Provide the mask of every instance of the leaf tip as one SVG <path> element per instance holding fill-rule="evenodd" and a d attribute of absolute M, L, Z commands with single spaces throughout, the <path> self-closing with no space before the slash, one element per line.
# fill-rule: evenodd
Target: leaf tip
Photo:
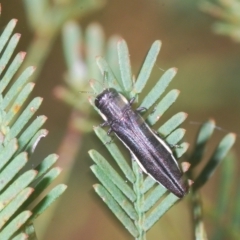
<path fill-rule="evenodd" d="M 191 187 L 194 183 L 194 181 L 190 179 L 188 179 L 187 182 L 188 182 L 188 186 Z"/>
<path fill-rule="evenodd" d="M 52 154 L 51 154 L 53 158 L 57 160 L 59 157 L 59 155 L 55 153 L 54 153 Z"/>
<path fill-rule="evenodd" d="M 97 165 L 94 164 L 90 166 L 91 171 L 94 173 L 95 173 L 95 166 Z"/>
<path fill-rule="evenodd" d="M 65 184 L 60 184 L 62 188 L 63 192 L 64 191 L 69 187 Z"/>
<path fill-rule="evenodd" d="M 26 160 L 28 160 L 28 153 L 27 152 L 23 152 L 19 154 L 23 155 L 23 158 Z"/>
<path fill-rule="evenodd" d="M 29 196 L 33 193 L 35 189 L 33 188 L 29 188 L 28 196 Z"/>
<path fill-rule="evenodd" d="M 34 169 L 31 170 L 35 177 L 38 173 L 38 171 Z"/>
<path fill-rule="evenodd" d="M 94 184 L 93 187 L 96 192 L 98 191 L 100 184 Z"/>
<path fill-rule="evenodd" d="M 95 151 L 96 150 L 92 149 L 88 151 L 89 156 L 92 158 L 95 152 Z"/>
<path fill-rule="evenodd" d="M 185 120 L 188 116 L 188 113 L 184 112 L 181 112 L 181 114 Z"/>
<path fill-rule="evenodd" d="M 181 91 L 178 89 L 173 89 L 172 91 L 173 91 L 177 94 L 175 95 L 179 95 Z"/>
<path fill-rule="evenodd" d="M 91 105 L 94 105 L 94 100 L 92 96 L 90 96 L 89 95 L 88 100 Z"/>
<path fill-rule="evenodd" d="M 17 25 L 18 19 L 15 19 L 15 18 L 10 21 L 12 22 L 15 27 L 16 23 Z M 1 10 L 0 9 L 0 11 L 1 11 Z"/>
<path fill-rule="evenodd" d="M 157 47 L 158 51 L 159 51 L 162 45 L 162 41 L 161 40 L 157 40 L 153 42 L 155 43 L 152 44 L 152 46 Z"/>
<path fill-rule="evenodd" d="M 188 149 L 190 145 L 188 142 L 184 142 L 184 146 Z"/>
<path fill-rule="evenodd" d="M 184 173 L 187 172 L 191 165 L 189 162 L 182 162 L 181 164 L 182 170 Z"/>
<path fill-rule="evenodd" d="M 98 61 L 103 57 L 99 55 L 98 55 L 95 57 L 96 61 Z"/>
<path fill-rule="evenodd" d="M 58 166 L 54 167 L 54 169 L 55 169 L 57 174 L 60 174 L 62 172 L 62 168 Z"/>
<path fill-rule="evenodd" d="M 235 142 L 237 134 L 235 133 L 229 133 L 229 137 L 231 137 L 234 142 Z"/>
<path fill-rule="evenodd" d="M 94 79 L 90 79 L 89 82 L 90 87 L 93 88 L 96 81 Z"/>
<path fill-rule="evenodd" d="M 40 116 L 36 117 L 39 118 L 40 117 L 43 123 L 44 122 L 48 119 L 45 115 Z"/>
<path fill-rule="evenodd" d="M 19 53 L 19 55 L 22 61 L 23 59 L 24 61 L 25 55 L 26 57 L 26 52 L 22 51 Z"/>
<path fill-rule="evenodd" d="M 16 138 L 14 138 L 13 140 L 12 138 L 14 150 L 15 149 L 19 148 L 18 147 L 18 142 Z"/>
<path fill-rule="evenodd" d="M 117 42 L 117 44 L 121 44 L 125 42 L 126 41 L 122 38 L 119 38 Z"/>
<path fill-rule="evenodd" d="M 37 98 L 41 103 L 43 101 L 43 97 L 37 97 Z"/>
<path fill-rule="evenodd" d="M 32 72 L 33 72 L 37 69 L 36 68 L 35 66 L 31 66 L 29 67 Z"/>
<path fill-rule="evenodd" d="M 19 40 L 21 36 L 21 34 L 19 33 L 15 33 L 14 36 L 17 40 Z"/>
<path fill-rule="evenodd" d="M 175 75 L 178 71 L 178 68 L 174 67 L 173 70 L 175 73 Z"/>
<path fill-rule="evenodd" d="M 42 129 L 41 132 L 41 137 L 46 137 L 48 135 L 49 131 L 46 129 Z"/>
<path fill-rule="evenodd" d="M 29 85 L 32 90 L 34 88 L 36 84 L 32 82 L 30 82 Z"/>
<path fill-rule="evenodd" d="M 209 121 L 210 124 L 215 125 L 215 120 L 212 118 L 210 118 Z"/>
<path fill-rule="evenodd" d="M 87 28 L 90 29 L 101 28 L 101 25 L 97 22 L 93 22 L 89 24 Z"/>
<path fill-rule="evenodd" d="M 32 214 L 33 213 L 29 210 L 28 210 L 24 211 L 24 213 L 27 215 L 25 216 L 29 216 L 29 218 Z M 23 213 L 23 212 L 22 212 L 22 213 Z"/>

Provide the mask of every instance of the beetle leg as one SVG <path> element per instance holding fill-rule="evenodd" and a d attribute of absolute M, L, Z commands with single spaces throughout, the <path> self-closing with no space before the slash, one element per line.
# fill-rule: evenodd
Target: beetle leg
<path fill-rule="evenodd" d="M 109 136 L 113 130 L 111 129 L 113 128 L 109 128 L 109 131 L 108 129 L 107 133 Z"/>
<path fill-rule="evenodd" d="M 110 140 L 104 143 L 107 144 L 111 144 L 114 140 L 114 135 L 112 136 L 110 136 Z M 111 134 L 112 130 L 111 128 L 110 128 L 107 133 L 109 136 Z"/>
<path fill-rule="evenodd" d="M 174 149 L 178 148 L 181 148 L 183 146 L 176 144 L 169 144 L 170 148 Z"/>
<path fill-rule="evenodd" d="M 106 121 L 102 123 L 98 126 L 101 127 L 109 126 L 111 124 L 107 121 Z"/>
<path fill-rule="evenodd" d="M 144 112 L 148 109 L 144 107 L 139 107 L 135 110 L 140 113 L 143 112 Z"/>
<path fill-rule="evenodd" d="M 145 111 L 148 109 L 144 107 L 139 107 L 135 110 L 140 113 Z M 136 98 L 137 97 L 134 97 L 130 99 L 129 103 L 130 107 L 134 102 Z"/>
<path fill-rule="evenodd" d="M 136 98 L 134 97 L 132 97 L 129 101 L 129 105 L 131 106 L 134 102 Z"/>

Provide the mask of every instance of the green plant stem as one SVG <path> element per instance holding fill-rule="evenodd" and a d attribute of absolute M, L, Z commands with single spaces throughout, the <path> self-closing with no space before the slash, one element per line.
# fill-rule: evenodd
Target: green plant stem
<path fill-rule="evenodd" d="M 82 118 L 83 118 L 82 114 L 79 113 L 79 111 L 75 111 L 73 110 L 70 116 L 65 136 L 64 137 L 57 152 L 58 152 L 61 157 L 60 156 L 59 162 L 59 166 L 64 169 L 71 169 L 71 163 L 75 158 L 81 146 L 82 142 L 82 138 L 83 132 L 82 132 L 74 126 L 75 119 Z M 85 119 L 88 116 L 84 116 Z"/>
<path fill-rule="evenodd" d="M 31 76 L 31 81 L 35 82 L 38 78 L 38 76 L 42 69 L 44 63 L 48 56 L 49 52 L 50 52 L 55 39 L 57 35 L 57 30 L 53 31 L 49 34 L 35 33 L 35 37 L 31 43 L 27 51 L 28 53 L 26 59 L 20 69 L 20 72 L 28 66 L 31 65 L 37 66 L 35 73 Z"/>
<path fill-rule="evenodd" d="M 191 194 L 191 202 L 193 211 L 192 211 L 194 223 L 194 239 L 197 240 L 206 240 L 208 239 L 207 236 L 204 226 L 202 216 L 202 205 L 199 192 L 193 190 Z"/>
<path fill-rule="evenodd" d="M 79 151 L 80 148 L 81 150 L 82 139 L 83 133 L 78 129 L 74 128 L 74 123 L 76 118 L 82 117 L 78 111 L 72 111 L 72 112 L 69 119 L 68 124 L 65 135 L 64 136 L 57 152 L 60 157 L 58 162 L 59 164 L 58 166 L 65 170 L 64 171 L 58 178 L 57 181 L 60 182 L 66 181 L 71 173 L 74 161 L 76 160 L 76 156 Z M 44 218 L 46 219 L 44 223 L 42 225 L 42 230 L 45 234 L 44 233 L 45 237 L 47 234 L 47 230 L 49 230 L 49 220 L 51 220 L 51 216 L 55 215 L 55 211 L 58 207 L 56 203 L 47 213 L 49 217 Z"/>
<path fill-rule="evenodd" d="M 139 236 L 135 239 L 138 240 L 146 240 L 146 232 L 143 227 L 145 216 L 144 211 L 143 213 L 142 208 L 144 200 L 144 196 L 141 192 L 141 188 L 143 184 L 143 176 L 135 160 L 131 160 L 133 161 L 132 164 L 135 175 L 136 176 L 136 180 L 133 185 L 133 188 L 136 194 L 136 200 L 134 204 L 136 210 L 138 214 L 138 219 L 135 223 L 136 226 L 139 232 Z"/>

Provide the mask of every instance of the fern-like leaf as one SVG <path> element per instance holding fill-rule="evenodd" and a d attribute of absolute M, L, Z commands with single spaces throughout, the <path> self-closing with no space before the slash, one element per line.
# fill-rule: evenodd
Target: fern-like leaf
<path fill-rule="evenodd" d="M 95 132 L 105 146 L 111 154 L 122 172 L 118 173 L 105 158 L 92 149 L 89 154 L 96 164 L 90 168 L 101 183 L 101 185 L 97 184 L 94 188 L 95 190 L 125 227 L 135 239 L 145 239 L 146 233 L 164 214 L 179 199 L 148 176 L 146 177 L 142 174 L 135 160 L 129 166 L 129 160 L 124 157 L 115 143 L 105 144 L 110 141 L 110 138 L 102 128 L 95 128 Z M 133 81 L 128 49 L 125 41 L 121 39 L 118 43 L 118 55 L 121 78 L 117 79 L 107 62 L 101 57 L 97 57 L 97 63 L 102 73 L 107 72 L 107 83 L 102 82 L 102 86 L 99 87 L 99 82 L 93 84 L 93 88 L 96 93 L 100 93 L 105 86 L 112 87 L 129 97 L 133 96 L 138 97 L 146 84 L 156 60 L 161 45 L 161 41 L 154 42 L 146 58 L 135 84 Z M 154 115 L 149 115 L 147 120 L 150 125 L 155 124 L 166 110 L 173 104 L 179 94 L 179 90 L 173 90 L 166 94 L 160 102 L 159 97 L 164 93 L 176 73 L 176 69 L 174 68 L 166 71 L 149 93 L 144 98 L 140 106 L 150 108 L 156 105 Z M 167 142 L 171 145 L 177 145 L 184 135 L 185 130 L 177 127 L 186 119 L 187 114 L 181 112 L 175 115 L 158 129 L 159 134 L 166 137 Z M 187 150 L 186 146 L 183 151 L 178 153 L 181 155 Z M 130 183 L 125 183 L 127 179 Z"/>
<path fill-rule="evenodd" d="M 200 6 L 201 10 L 207 13 L 220 20 L 218 20 L 214 23 L 212 27 L 214 32 L 221 35 L 225 35 L 228 36 L 237 42 L 240 42 L 240 30 L 239 32 L 240 24 L 240 4 L 238 0 L 224 1 L 220 0 L 214 1 L 209 0 L 205 0 L 201 2 Z"/>
<path fill-rule="evenodd" d="M 25 53 L 21 53 L 17 54 L 12 63 L 8 63 L 20 38 L 20 34 L 15 34 L 11 37 L 12 32 L 17 21 L 12 19 L 5 29 L 0 38 L 0 49 L 1 53 L 0 64 L 0 75 L 5 67 L 9 65 L 1 79 L 0 84 L 0 239 L 27 239 L 28 235 L 36 236 L 32 221 L 38 216 L 56 199 L 64 192 L 66 186 L 61 184 L 57 186 L 51 191 L 37 204 L 36 199 L 46 188 L 60 173 L 60 169 L 56 167 L 51 169 L 52 165 L 56 162 L 57 158 L 55 154 L 49 155 L 36 169 L 22 170 L 26 165 L 35 149 L 41 137 L 46 136 L 48 131 L 40 129 L 46 119 L 44 115 L 32 120 L 33 116 L 40 106 L 42 102 L 42 98 L 38 97 L 34 98 L 27 106 L 26 104 L 29 96 L 34 88 L 34 84 L 29 82 L 29 78 L 33 73 L 35 68 L 29 67 L 20 75 L 16 81 L 13 81 L 14 74 L 17 72 L 24 59 Z"/>
<path fill-rule="evenodd" d="M 146 232 L 178 201 L 177 197 L 155 182 L 151 177 L 143 175 L 135 161 L 129 164 L 129 160 L 124 157 L 115 143 L 105 144 L 111 140 L 104 130 L 98 127 L 93 129 L 110 153 L 121 171 L 116 171 L 106 159 L 94 150 L 89 151 L 91 157 L 95 163 L 91 169 L 101 183 L 94 186 L 94 189 L 124 226 L 135 239 L 146 239 Z M 191 164 L 190 169 L 187 176 L 194 181 L 192 194 L 191 195 L 194 219 L 198 219 L 195 223 L 195 233 L 196 239 L 207 239 L 206 232 L 202 220 L 202 213 L 199 194 L 197 190 L 203 186 L 213 173 L 220 162 L 225 157 L 235 140 L 235 135 L 231 133 L 226 135 L 216 148 L 212 156 L 209 160 L 205 167 L 197 177 L 194 176 L 193 169 L 203 160 L 206 145 L 212 134 L 215 127 L 215 121 L 211 120 L 202 125 L 197 137 L 196 144 L 192 154 L 185 160 Z M 97 57 L 97 63 L 100 69 L 101 73 L 107 72 L 107 82 L 102 82 L 102 87 L 100 82 L 92 82 L 92 87 L 97 94 L 101 92 L 105 86 L 114 88 L 121 92 L 129 98 L 134 96 L 137 100 L 148 80 L 161 46 L 160 41 L 156 41 L 152 46 L 148 53 L 142 68 L 136 82 L 133 81 L 130 64 L 129 55 L 126 42 L 123 40 L 118 41 L 118 55 L 121 77 L 117 79 L 115 74 L 111 69 L 107 62 L 101 57 Z M 176 100 L 179 94 L 179 90 L 172 90 L 163 96 L 166 89 L 177 72 L 176 68 L 171 68 L 164 73 L 139 105 L 139 107 L 154 108 L 153 114 L 148 115 L 146 120 L 150 125 L 154 125 L 162 116 L 166 111 Z M 185 112 L 179 112 L 171 117 L 169 120 L 162 124 L 158 131 L 165 139 L 169 145 L 179 145 L 180 147 L 175 150 L 175 154 L 179 159 L 187 150 L 189 144 L 185 142 L 179 143 L 184 138 L 185 130 L 178 127 L 183 123 L 187 116 Z M 93 106 L 93 99 L 90 101 Z"/>
<path fill-rule="evenodd" d="M 235 141 L 236 135 L 232 133 L 227 134 L 220 142 L 205 166 L 196 178 L 193 169 L 200 163 L 204 156 L 206 149 L 207 144 L 210 139 L 215 127 L 215 123 L 213 120 L 209 120 L 202 125 L 197 136 L 195 146 L 192 153 L 188 159 L 186 160 L 190 162 L 191 166 L 189 172 L 189 176 L 194 182 L 192 190 L 191 198 L 193 211 L 194 227 L 195 239 L 207 239 L 207 234 L 203 222 L 203 214 L 201 202 L 200 195 L 198 191 L 209 179 L 213 174 L 220 162 L 223 160 Z"/>

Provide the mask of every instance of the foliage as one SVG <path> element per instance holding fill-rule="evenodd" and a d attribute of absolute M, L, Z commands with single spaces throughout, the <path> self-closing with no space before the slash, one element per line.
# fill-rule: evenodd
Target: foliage
<path fill-rule="evenodd" d="M 229 154 L 223 162 L 223 165 L 221 169 L 221 175 L 220 180 L 219 187 L 217 191 L 218 200 L 215 205 L 209 206 L 206 210 L 206 215 L 216 224 L 216 228 L 214 230 L 212 238 L 213 240 L 232 239 L 239 239 L 240 233 L 239 222 L 240 224 L 240 201 L 239 182 L 239 178 L 236 167 L 238 163 L 238 160 L 235 154 L 231 153 L 233 154 Z M 231 199 L 231 201 L 228 200 Z"/>
<path fill-rule="evenodd" d="M 201 202 L 200 197 L 198 190 L 206 183 L 213 174 L 216 168 L 225 157 L 228 152 L 234 143 L 235 141 L 236 135 L 232 133 L 228 133 L 220 142 L 211 156 L 205 166 L 198 175 L 197 177 L 194 177 L 194 183 L 192 189 L 191 196 L 192 208 L 192 212 L 194 223 L 194 231 L 195 239 L 207 239 L 206 231 L 204 227 L 202 214 L 203 214 Z M 199 130 L 195 144 L 192 154 L 187 158 L 191 164 L 189 172 L 189 176 L 191 177 L 195 176 L 194 169 L 205 157 L 206 148 L 207 144 L 210 139 L 215 127 L 215 123 L 212 119 L 203 124 Z"/>
<path fill-rule="evenodd" d="M 90 168 L 102 184 L 94 184 L 94 189 L 124 226 L 135 239 L 146 239 L 146 233 L 179 199 L 149 177 L 145 177 L 141 172 L 138 165 L 135 161 L 131 161 L 131 167 L 129 164 L 129 160 L 125 158 L 115 143 L 105 144 L 112 140 L 107 136 L 105 131 L 97 127 L 95 132 L 112 156 L 120 169 L 116 171 L 104 157 L 94 150 L 89 151 L 91 157 L 95 164 Z M 154 42 L 148 53 L 137 78 L 135 82 L 132 76 L 128 49 L 125 40 L 118 40 L 118 58 L 121 77 L 117 79 L 113 72 L 105 60 L 98 56 L 97 63 L 102 73 L 107 72 L 107 83 L 92 82 L 92 87 L 97 94 L 103 90 L 106 85 L 117 89 L 129 98 L 133 96 L 138 97 L 144 88 L 147 82 L 160 50 L 161 42 L 159 41 Z M 205 167 L 197 177 L 193 176 L 193 168 L 202 160 L 206 144 L 214 128 L 214 123 L 211 121 L 203 125 L 198 135 L 195 148 L 191 156 L 186 159 L 193 165 L 187 175 L 192 179 L 194 178 L 195 183 L 192 190 L 192 199 L 194 199 L 196 192 L 207 180 L 211 176 L 217 165 L 224 157 L 235 141 L 235 134 L 229 134 L 222 140 Z M 159 99 L 166 89 L 176 73 L 176 69 L 173 68 L 168 70 L 163 74 L 149 93 L 145 96 L 139 106 L 149 109 L 154 107 L 154 113 L 147 116 L 146 120 L 150 125 L 154 125 L 161 118 L 163 114 L 174 102 L 179 94 L 179 90 L 170 90 L 159 102 Z M 179 144 L 185 133 L 184 129 L 177 127 L 186 119 L 187 113 L 180 112 L 173 116 L 157 130 L 160 135 L 165 137 L 166 141 L 169 145 L 180 144 L 175 153 L 178 158 L 182 156 L 187 149 L 188 144 L 184 142 Z M 199 230 L 199 224 L 203 228 L 202 222 L 195 222 L 196 237 L 204 232 Z M 199 212 L 194 210 L 201 207 L 199 203 L 195 201 L 193 211 L 194 219 Z"/>
<path fill-rule="evenodd" d="M 25 7 L 26 15 L 29 24 L 33 32 L 34 37 L 31 42 L 28 49 L 28 55 L 26 59 L 21 68 L 21 70 L 25 69 L 29 64 L 33 64 L 38 66 L 33 78 L 30 80 L 35 81 L 52 47 L 57 36 L 61 30 L 63 26 L 69 19 L 78 18 L 82 18 L 86 15 L 102 7 L 104 2 L 100 0 L 52 0 L 54 1 L 46 0 L 24 0 L 23 2 Z"/>
<path fill-rule="evenodd" d="M 203 1 L 200 5 L 201 10 L 221 20 L 219 21 L 218 21 L 213 25 L 213 29 L 217 34 L 226 35 L 232 38 L 234 41 L 239 42 L 240 40 L 240 4 L 239 0 L 217 0 L 216 2 L 212 3 L 212 1 L 208 0 L 207 1 Z"/>
<path fill-rule="evenodd" d="M 86 132 L 92 129 L 93 122 L 86 120 L 90 110 L 89 105 L 85 104 L 86 100 L 86 93 L 89 93 L 89 79 L 100 79 L 101 75 L 95 63 L 96 56 L 104 55 L 110 61 L 112 60 L 113 56 L 116 52 L 113 48 L 119 36 L 112 36 L 107 43 L 105 47 L 104 43 L 105 41 L 103 31 L 99 24 L 93 23 L 88 26 L 85 35 L 75 22 L 69 22 L 64 25 L 63 34 L 63 48 L 68 69 L 68 71 L 65 77 L 65 86 L 57 86 L 54 91 L 55 96 L 69 105 L 75 110 L 77 110 L 84 118 L 77 118 L 73 121 L 76 123 L 75 127 L 82 131 Z M 112 64 L 113 68 L 114 64 Z"/>
<path fill-rule="evenodd" d="M 16 81 L 12 81 L 15 74 L 19 69 L 25 57 L 25 53 L 21 52 L 17 54 L 12 62 L 9 61 L 20 38 L 20 34 L 12 34 L 17 21 L 14 19 L 7 25 L 0 38 L 0 45 L 1 57 L 0 62 L 2 78 L 0 84 L 0 167 L 0 239 L 34 239 L 36 238 L 35 230 L 33 226 L 33 221 L 61 195 L 65 191 L 66 187 L 64 184 L 60 184 L 55 187 L 40 200 L 37 199 L 49 185 L 60 173 L 61 169 L 53 166 L 59 156 L 52 154 L 47 157 L 34 169 L 30 169 L 27 165 L 37 145 L 41 138 L 46 136 L 48 131 L 41 128 L 46 120 L 46 116 L 39 116 L 33 120 L 31 119 L 40 106 L 42 102 L 42 98 L 36 97 L 26 106 L 27 100 L 34 87 L 35 83 L 29 82 L 29 77 L 33 74 L 35 67 L 29 67 L 22 72 Z"/>
<path fill-rule="evenodd" d="M 149 52 L 136 80 L 134 79 L 130 64 L 128 48 L 124 40 L 117 41 L 118 37 L 112 37 L 105 48 L 103 33 L 99 25 L 94 23 L 87 27 L 85 35 L 74 22 L 69 22 L 65 27 L 63 33 L 64 49 L 68 67 L 68 72 L 65 79 L 67 86 L 57 87 L 54 94 L 70 105 L 77 111 L 81 113 L 81 118 L 74 118 L 74 125 L 81 131 L 89 131 L 94 123 L 86 119 L 90 110 L 83 102 L 85 98 L 84 92 L 89 93 L 88 86 L 88 79 L 98 79 L 90 81 L 96 95 L 106 87 L 113 87 L 125 95 L 129 99 L 134 96 L 144 100 L 139 103 L 139 107 L 145 107 L 150 110 L 146 120 L 150 125 L 154 125 L 166 111 L 176 100 L 179 94 L 178 89 L 170 90 L 164 97 L 164 92 L 177 72 L 175 68 L 167 70 L 148 94 L 143 95 L 143 90 L 149 78 L 161 45 L 160 41 L 156 41 L 152 46 Z M 141 174 L 135 162 L 129 161 L 119 149 L 117 143 L 105 144 L 111 140 L 102 128 L 95 128 L 96 133 L 115 160 L 120 169 L 115 169 L 102 155 L 94 150 L 89 152 L 95 163 L 91 169 L 102 184 L 95 184 L 94 189 L 131 234 L 137 239 L 146 239 L 146 233 L 161 216 L 178 200 L 173 194 L 169 194 L 164 188 L 157 184 L 150 178 Z M 191 154 L 186 154 L 183 160 L 192 163 L 187 176 L 195 182 L 189 196 L 193 207 L 193 218 L 197 218 L 201 221 L 195 223 L 194 229 L 196 237 L 206 237 L 202 217 L 202 208 L 198 190 L 202 187 L 224 157 L 235 140 L 235 134 L 228 134 L 220 143 L 206 165 L 197 176 L 194 169 L 205 158 L 205 148 L 215 126 L 214 120 L 210 120 L 203 124 L 197 138 L 195 147 Z M 160 127 L 158 131 L 170 145 L 177 145 L 183 137 L 186 130 L 177 127 L 186 119 L 187 114 L 180 112 Z M 181 157 L 188 147 L 188 143 L 182 143 L 180 148 L 174 149 L 177 156 Z M 107 78 L 104 82 L 99 80 L 103 78 L 92 62 L 96 55 L 97 64 L 102 74 L 107 71 Z M 93 103 L 94 98 L 90 96 L 90 102 Z M 105 55 L 106 60 L 100 56 Z M 118 61 L 115 57 L 118 53 Z"/>

